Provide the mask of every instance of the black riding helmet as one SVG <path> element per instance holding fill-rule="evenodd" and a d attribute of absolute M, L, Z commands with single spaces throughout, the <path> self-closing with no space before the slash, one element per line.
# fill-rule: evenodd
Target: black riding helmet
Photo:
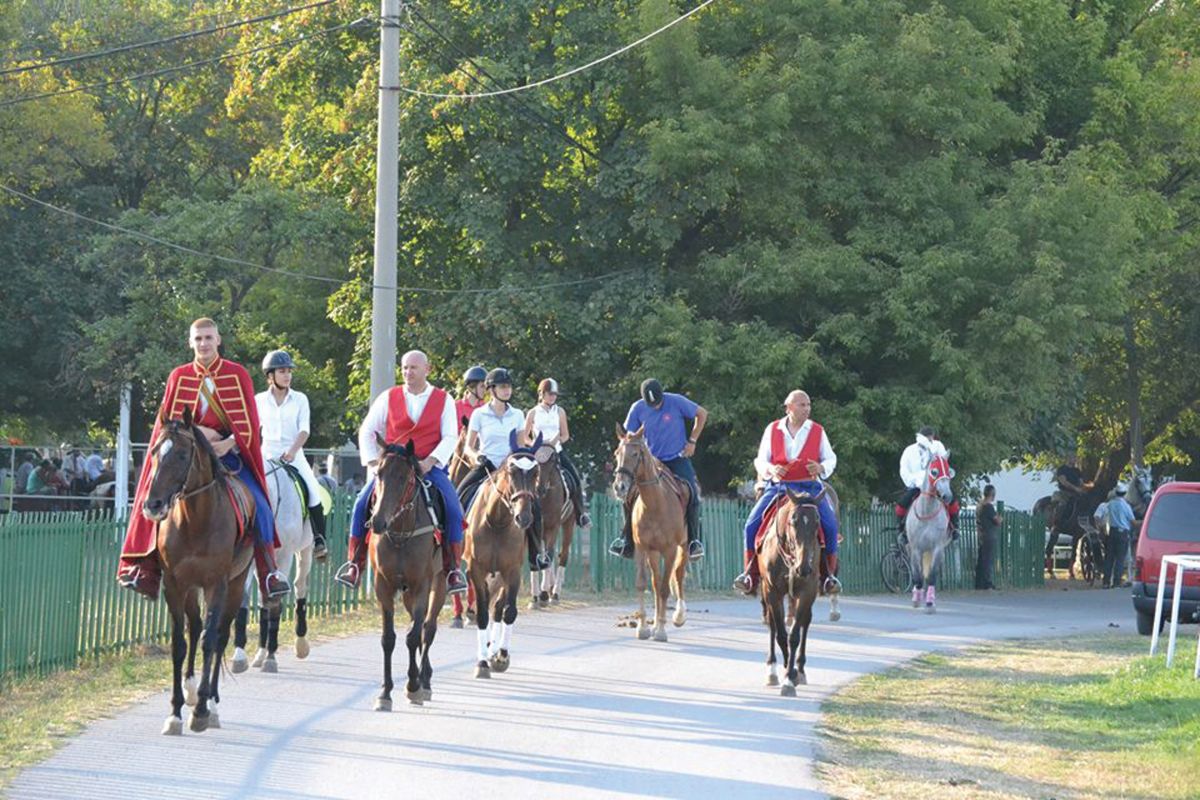
<path fill-rule="evenodd" d="M 281 350 L 273 350 L 266 355 L 262 363 L 262 370 L 268 375 L 276 369 L 297 369 L 297 366 L 287 351 Z"/>
<path fill-rule="evenodd" d="M 476 365 L 471 367 L 466 370 L 462 377 L 462 380 L 465 385 L 487 380 L 488 373 L 483 366 Z"/>
<path fill-rule="evenodd" d="M 507 385 L 512 386 L 513 382 L 509 371 L 505 368 L 496 368 L 487 373 L 486 378 L 486 388 L 490 389 L 499 385 Z"/>

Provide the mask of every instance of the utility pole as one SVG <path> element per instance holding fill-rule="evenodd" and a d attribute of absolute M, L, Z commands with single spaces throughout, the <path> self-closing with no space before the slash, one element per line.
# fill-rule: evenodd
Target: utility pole
<path fill-rule="evenodd" d="M 400 13 L 402 0 L 382 0 L 381 19 L 376 193 L 375 204 L 375 226 L 371 340 L 371 399 L 395 385 L 397 300 L 398 150 Z"/>
<path fill-rule="evenodd" d="M 121 386 L 120 398 L 117 448 L 113 463 L 115 479 L 114 494 L 114 519 L 125 520 L 129 505 L 128 489 L 131 457 L 130 433 L 131 384 L 127 382 Z"/>

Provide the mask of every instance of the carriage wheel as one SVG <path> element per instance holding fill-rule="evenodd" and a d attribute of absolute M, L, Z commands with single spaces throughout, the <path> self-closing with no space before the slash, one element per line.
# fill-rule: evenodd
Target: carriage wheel
<path fill-rule="evenodd" d="M 912 587 L 910 563 L 905 553 L 893 547 L 886 552 L 881 559 L 880 566 L 882 581 L 890 593 L 901 593 L 906 592 Z"/>
<path fill-rule="evenodd" d="M 1082 578 L 1089 586 L 1093 585 L 1097 577 L 1097 554 L 1090 537 L 1085 536 L 1080 539 L 1079 546 L 1078 559 Z"/>

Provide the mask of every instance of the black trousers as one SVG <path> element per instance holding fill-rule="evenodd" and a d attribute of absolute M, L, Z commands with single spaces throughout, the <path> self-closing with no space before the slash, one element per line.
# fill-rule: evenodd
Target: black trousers
<path fill-rule="evenodd" d="M 978 530 L 978 556 L 975 579 L 975 588 L 979 590 L 994 589 L 994 563 L 996 544 L 996 531 Z"/>

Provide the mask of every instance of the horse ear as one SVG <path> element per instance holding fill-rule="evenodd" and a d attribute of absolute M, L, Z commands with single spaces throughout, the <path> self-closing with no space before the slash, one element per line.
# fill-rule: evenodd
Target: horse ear
<path fill-rule="evenodd" d="M 799 503 L 802 495 L 794 490 L 790 487 L 785 487 L 786 494 L 789 499 L 794 503 Z"/>
<path fill-rule="evenodd" d="M 619 441 L 623 441 L 626 433 L 624 427 L 619 423 L 615 423 L 615 429 L 616 437 Z"/>
<path fill-rule="evenodd" d="M 184 407 L 183 414 L 183 422 L 185 426 L 190 428 L 193 423 L 193 416 L 191 407 Z"/>
<path fill-rule="evenodd" d="M 510 433 L 509 439 L 510 451 L 514 451 L 518 449 L 518 433 L 517 429 L 512 429 Z"/>

